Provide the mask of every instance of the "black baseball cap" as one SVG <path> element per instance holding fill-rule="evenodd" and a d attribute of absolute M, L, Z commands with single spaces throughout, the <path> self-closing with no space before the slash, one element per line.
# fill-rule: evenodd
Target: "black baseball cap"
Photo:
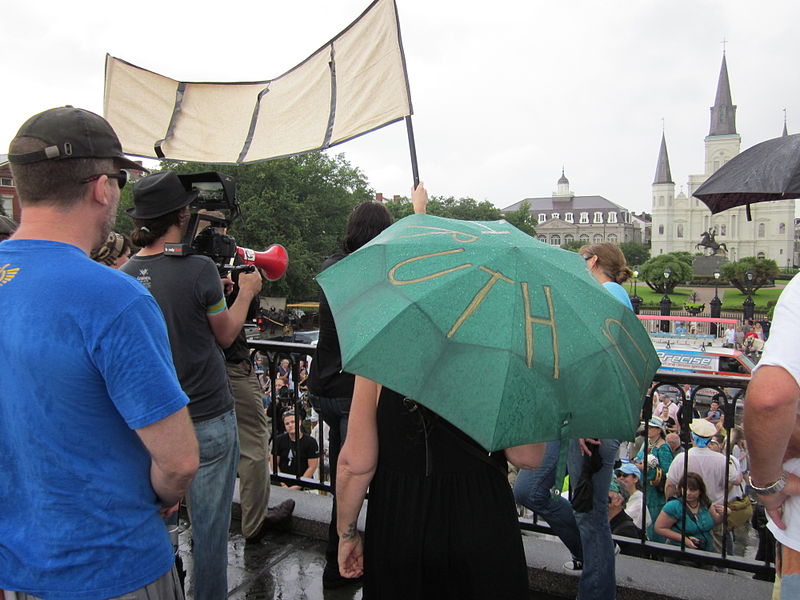
<path fill-rule="evenodd" d="M 41 150 L 23 154 L 9 154 L 8 159 L 11 164 L 29 164 L 49 160 L 58 160 L 74 158 L 105 158 L 117 160 L 122 168 L 135 170 L 146 171 L 141 165 L 126 158 L 123 153 L 119 139 L 110 124 L 102 117 L 87 110 L 66 106 L 44 111 L 28 119 L 17 132 L 17 137 L 31 137 L 45 142 L 48 146 Z"/>

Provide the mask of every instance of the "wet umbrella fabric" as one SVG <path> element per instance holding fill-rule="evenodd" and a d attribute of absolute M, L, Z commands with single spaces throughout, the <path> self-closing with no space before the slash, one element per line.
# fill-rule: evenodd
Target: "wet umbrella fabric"
<path fill-rule="evenodd" d="M 800 134 L 793 134 L 765 141 L 746 150 L 733 158 L 714 173 L 692 194 L 707 205 L 713 214 L 738 206 L 748 205 L 748 220 L 750 220 L 749 205 L 753 203 L 789 199 L 800 197 Z"/>
<path fill-rule="evenodd" d="M 415 214 L 395 223 L 371 242 L 317 276 L 336 320 L 344 370 L 370 378 L 423 404 L 464 431 L 489 451 L 536 441 L 585 437 L 632 439 L 639 420 L 643 395 L 660 363 L 649 339 L 633 312 L 613 297 L 590 275 L 581 256 L 535 240 L 504 221 L 468 222 Z"/>

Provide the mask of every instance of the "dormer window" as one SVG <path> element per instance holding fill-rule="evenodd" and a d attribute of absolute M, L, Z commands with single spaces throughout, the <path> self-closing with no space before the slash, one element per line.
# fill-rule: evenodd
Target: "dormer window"
<path fill-rule="evenodd" d="M 603 223 L 603 213 L 601 212 L 594 212 L 594 220 L 593 222 L 597 224 L 599 223 Z"/>
<path fill-rule="evenodd" d="M 545 222 L 546 220 L 546 214 L 544 213 L 539 213 L 538 218 L 538 222 L 541 223 Z"/>
<path fill-rule="evenodd" d="M 560 218 L 560 214 L 556 212 L 552 213 L 551 214 L 551 219 L 558 219 Z"/>
<path fill-rule="evenodd" d="M 613 224 L 617 223 L 617 213 L 615 212 L 611 212 L 609 213 L 608 214 L 608 223 Z"/>
<path fill-rule="evenodd" d="M 580 220 L 579 222 L 583 224 L 588 224 L 589 222 L 588 212 L 581 212 L 580 215 Z"/>
<path fill-rule="evenodd" d="M 574 223 L 573 213 L 565 213 L 565 221 L 568 223 Z"/>

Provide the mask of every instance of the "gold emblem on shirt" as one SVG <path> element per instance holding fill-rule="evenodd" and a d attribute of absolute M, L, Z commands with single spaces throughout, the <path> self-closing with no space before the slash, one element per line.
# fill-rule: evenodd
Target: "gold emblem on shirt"
<path fill-rule="evenodd" d="M 1 286 L 11 281 L 17 274 L 19 270 L 19 267 L 10 268 L 10 263 L 0 266 L 0 286 Z"/>

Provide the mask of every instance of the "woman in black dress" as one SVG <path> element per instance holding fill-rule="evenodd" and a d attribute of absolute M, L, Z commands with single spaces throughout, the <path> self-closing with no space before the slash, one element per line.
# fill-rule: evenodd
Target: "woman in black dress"
<path fill-rule="evenodd" d="M 364 576 L 364 598 L 441 599 L 529 598 L 527 572 L 513 495 L 506 477 L 506 460 L 522 468 L 536 468 L 543 454 L 545 444 L 528 444 L 489 454 L 454 426 L 422 406 L 370 380 L 356 376 L 348 436 L 339 458 L 337 490 L 340 573 L 346 577 Z M 355 525 L 368 487 L 370 492 L 364 543 Z"/>

